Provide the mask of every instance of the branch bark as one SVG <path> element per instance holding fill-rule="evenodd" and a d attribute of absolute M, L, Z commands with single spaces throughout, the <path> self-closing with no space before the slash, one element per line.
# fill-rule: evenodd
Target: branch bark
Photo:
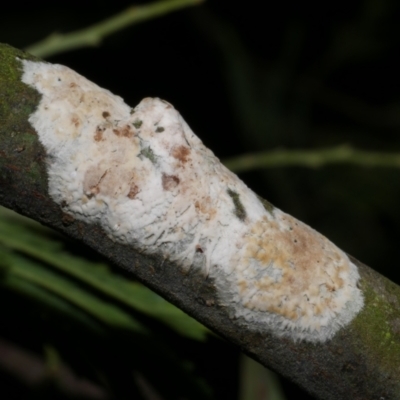
<path fill-rule="evenodd" d="M 5 206 L 55 229 L 75 239 L 83 242 L 122 268 L 128 271 L 146 285 L 229 341 L 236 344 L 246 353 L 264 365 L 289 378 L 318 398 L 327 400 L 342 399 L 400 399 L 400 294 L 400 288 L 368 267 L 353 259 L 361 278 L 358 284 L 364 296 L 364 307 L 348 325 L 341 329 L 330 339 L 320 343 L 293 340 L 289 337 L 277 335 L 268 331 L 258 331 L 230 316 L 225 307 L 219 300 L 217 291 L 212 280 L 193 270 L 184 273 L 181 268 L 161 255 L 147 255 L 130 246 L 113 241 L 101 226 L 79 220 L 66 213 L 49 195 L 48 172 L 48 156 L 28 118 L 34 113 L 42 97 L 36 90 L 21 81 L 22 71 L 22 60 L 38 60 L 28 54 L 4 45 L 0 46 L 0 203 Z M 235 193 L 228 193 L 232 198 L 238 218 L 242 218 L 243 211 Z M 166 184 L 173 185 L 177 182 L 171 178 Z M 267 210 L 272 206 L 265 202 Z"/>

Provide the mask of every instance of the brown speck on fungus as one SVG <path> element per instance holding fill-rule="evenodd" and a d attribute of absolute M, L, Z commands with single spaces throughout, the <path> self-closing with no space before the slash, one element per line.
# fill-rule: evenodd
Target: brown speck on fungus
<path fill-rule="evenodd" d="M 90 187 L 88 192 L 86 194 L 88 198 L 92 198 L 92 197 L 97 195 L 100 191 L 100 189 L 98 185 L 93 185 L 95 186 Z"/>
<path fill-rule="evenodd" d="M 133 131 L 129 125 L 125 125 L 124 127 L 118 128 L 113 129 L 113 133 L 117 136 L 122 137 L 127 137 L 129 138 L 135 135 Z"/>
<path fill-rule="evenodd" d="M 178 160 L 183 164 L 184 164 L 188 161 L 190 153 L 190 149 L 188 147 L 181 145 L 179 146 L 174 146 L 171 153 L 174 158 Z"/>
<path fill-rule="evenodd" d="M 163 173 L 162 178 L 162 186 L 164 190 L 170 191 L 174 189 L 179 185 L 180 181 L 178 177 L 174 175 L 170 175 Z"/>
<path fill-rule="evenodd" d="M 100 186 L 103 180 L 107 174 L 107 170 L 103 171 L 97 167 L 93 166 L 86 171 L 85 178 L 83 182 L 83 190 L 87 197 L 90 198 L 100 193 Z"/>
<path fill-rule="evenodd" d="M 80 120 L 75 114 L 71 119 L 71 123 L 77 128 L 80 124 Z"/>
<path fill-rule="evenodd" d="M 138 186 L 132 183 L 130 187 L 129 193 L 127 194 L 128 198 L 133 199 L 134 199 L 139 192 L 140 191 Z"/>
<path fill-rule="evenodd" d="M 68 226 L 72 224 L 75 220 L 74 216 L 71 216 L 73 215 L 67 213 L 63 213 L 61 220 L 63 225 L 66 226 Z"/>
<path fill-rule="evenodd" d="M 94 140 L 98 142 L 102 140 L 103 140 L 103 129 L 101 127 L 97 126 L 94 137 Z"/>
<path fill-rule="evenodd" d="M 160 133 L 164 131 L 166 129 L 160 126 L 156 128 L 156 133 Z"/>
<path fill-rule="evenodd" d="M 102 114 L 103 118 L 106 119 L 110 116 L 110 113 L 107 111 L 103 111 Z"/>
<path fill-rule="evenodd" d="M 170 104 L 170 103 L 165 100 L 161 99 L 161 102 L 165 104 L 166 105 L 166 109 L 169 109 L 174 107 Z"/>
<path fill-rule="evenodd" d="M 202 248 L 198 243 L 195 247 L 197 253 L 203 253 L 203 249 Z"/>
<path fill-rule="evenodd" d="M 201 200 L 196 200 L 194 204 L 195 206 L 196 211 L 206 216 L 206 220 L 212 219 L 216 215 L 217 211 L 216 207 L 213 204 L 210 197 L 208 196 L 207 196 Z"/>

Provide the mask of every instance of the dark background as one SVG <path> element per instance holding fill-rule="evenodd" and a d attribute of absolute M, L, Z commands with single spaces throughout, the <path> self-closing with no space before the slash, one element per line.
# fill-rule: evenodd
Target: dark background
<path fill-rule="evenodd" d="M 281 148 L 292 149 L 315 149 L 343 144 L 370 151 L 400 152 L 400 106 L 399 53 L 400 41 L 399 2 L 395 0 L 330 0 L 322 3 L 289 1 L 274 2 L 250 0 L 239 2 L 209 0 L 204 5 L 187 9 L 128 28 L 109 37 L 97 48 L 86 48 L 50 57 L 48 61 L 67 65 L 96 83 L 123 97 L 133 107 L 145 96 L 160 97 L 172 103 L 181 113 L 196 134 L 223 160 L 243 153 Z M 244 173 L 239 175 L 251 188 L 283 210 L 307 223 L 328 237 L 344 250 L 399 284 L 400 178 L 400 163 L 392 168 L 369 168 L 346 165 L 332 165 L 316 169 L 302 167 L 272 168 Z M 129 1 L 87 1 L 14 3 L 3 6 L 0 16 L 0 41 L 22 49 L 55 31 L 69 32 L 102 20 L 132 5 Z M 216 391 L 217 398 L 234 398 L 237 388 L 237 352 L 230 346 L 212 338 L 207 348 L 188 345 L 187 349 Z M 296 395 L 286 382 L 288 399 Z"/>

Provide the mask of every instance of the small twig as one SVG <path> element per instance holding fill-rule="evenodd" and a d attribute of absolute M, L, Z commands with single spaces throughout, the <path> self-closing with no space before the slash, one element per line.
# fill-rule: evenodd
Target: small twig
<path fill-rule="evenodd" d="M 94 25 L 67 34 L 53 33 L 46 38 L 24 49 L 35 56 L 45 58 L 53 55 L 83 47 L 92 46 L 98 46 L 105 37 L 129 26 L 150 19 L 157 17 L 182 8 L 202 3 L 204 0 L 163 0 L 146 5 L 132 6 L 122 12 Z"/>
<path fill-rule="evenodd" d="M 243 172 L 262 168 L 285 167 L 298 166 L 316 168 L 331 164 L 351 164 L 366 167 L 377 167 L 400 168 L 400 153 L 376 152 L 371 152 L 352 148 L 351 146 L 346 145 L 342 145 L 337 147 L 314 150 L 283 150 L 279 149 L 263 152 L 246 154 L 228 159 L 222 161 L 226 167 L 235 172 Z"/>

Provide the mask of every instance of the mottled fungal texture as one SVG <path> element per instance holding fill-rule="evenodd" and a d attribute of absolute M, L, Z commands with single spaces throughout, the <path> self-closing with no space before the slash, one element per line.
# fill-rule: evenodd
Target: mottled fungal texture
<path fill-rule="evenodd" d="M 67 67 L 37 62 L 21 61 L 23 68 L 22 82 L 35 88 L 42 96 L 40 103 L 29 119 L 47 153 L 50 196 L 69 214 L 88 223 L 99 224 L 115 242 L 128 244 L 147 254 L 161 254 L 185 271 L 195 269 L 215 284 L 220 306 L 225 307 L 231 318 L 251 329 L 297 340 L 323 342 L 332 338 L 339 329 L 349 323 L 363 307 L 363 297 L 357 286 L 359 275 L 356 267 L 343 252 L 323 236 L 294 218 L 273 207 L 266 209 L 255 194 L 236 176 L 224 167 L 191 130 L 171 104 L 156 98 L 146 98 L 133 110 L 122 99 L 90 82 Z"/>

